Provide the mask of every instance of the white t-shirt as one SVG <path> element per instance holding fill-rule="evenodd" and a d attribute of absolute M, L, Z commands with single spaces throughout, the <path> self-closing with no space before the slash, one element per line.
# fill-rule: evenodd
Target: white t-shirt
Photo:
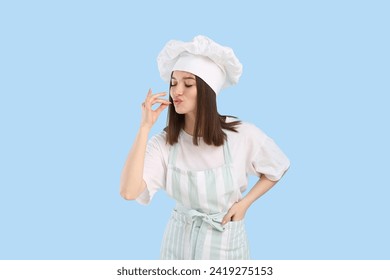
<path fill-rule="evenodd" d="M 254 175 L 259 177 L 263 173 L 269 180 L 278 181 L 283 175 L 289 167 L 290 163 L 288 159 L 271 138 L 254 125 L 243 122 L 237 128 L 238 132 L 234 132 L 229 130 L 223 130 L 227 135 L 228 143 L 233 163 L 233 169 L 241 192 L 246 191 L 249 175 Z M 164 131 L 152 137 L 148 142 L 145 157 L 143 177 L 147 186 L 145 190 L 136 200 L 142 204 L 148 204 L 151 200 L 154 194 L 160 189 L 166 189 L 166 178 L 168 158 L 169 152 L 171 145 L 166 143 L 165 133 Z M 201 138 L 198 146 L 193 144 L 193 137 L 182 130 L 178 139 L 178 151 L 176 163 L 180 168 L 190 170 L 202 170 L 215 168 L 224 164 L 224 159 L 223 146 L 218 147 L 205 144 Z M 227 118 L 227 123 L 237 119 Z"/>

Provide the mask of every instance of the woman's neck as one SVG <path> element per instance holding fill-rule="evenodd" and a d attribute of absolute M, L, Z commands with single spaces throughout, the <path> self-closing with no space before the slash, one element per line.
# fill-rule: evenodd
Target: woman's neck
<path fill-rule="evenodd" d="M 192 114 L 186 114 L 185 117 L 184 131 L 189 134 L 192 135 L 194 135 L 195 123 L 195 119 L 196 119 L 194 115 Z"/>

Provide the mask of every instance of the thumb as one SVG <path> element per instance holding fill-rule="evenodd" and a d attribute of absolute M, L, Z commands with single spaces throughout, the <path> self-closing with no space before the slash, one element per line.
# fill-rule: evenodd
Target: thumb
<path fill-rule="evenodd" d="M 154 111 L 158 114 L 156 115 L 159 116 L 162 111 L 170 105 L 166 104 L 162 104 Z"/>
<path fill-rule="evenodd" d="M 223 218 L 222 221 L 222 225 L 224 225 L 230 221 L 231 221 L 232 215 L 233 217 L 233 212 L 232 214 L 230 210 Z"/>

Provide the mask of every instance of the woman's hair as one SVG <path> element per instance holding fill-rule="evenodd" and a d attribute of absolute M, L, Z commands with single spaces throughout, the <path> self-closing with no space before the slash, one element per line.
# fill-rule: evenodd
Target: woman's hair
<path fill-rule="evenodd" d="M 194 129 L 193 141 L 194 145 L 198 145 L 199 137 L 203 137 L 203 140 L 206 144 L 211 145 L 219 146 L 223 145 L 227 138 L 226 133 L 221 129 L 226 129 L 232 131 L 237 132 L 236 127 L 242 122 L 240 121 L 226 122 L 226 117 L 218 114 L 216 100 L 216 95 L 209 85 L 200 78 L 195 75 L 196 79 L 197 99 L 195 128 Z M 178 142 L 178 137 L 182 128 L 183 130 L 185 121 L 184 114 L 178 114 L 175 110 L 172 97 L 170 96 L 169 98 L 171 102 L 168 109 L 168 113 L 167 126 L 164 130 L 166 131 L 166 142 L 172 145 Z"/>

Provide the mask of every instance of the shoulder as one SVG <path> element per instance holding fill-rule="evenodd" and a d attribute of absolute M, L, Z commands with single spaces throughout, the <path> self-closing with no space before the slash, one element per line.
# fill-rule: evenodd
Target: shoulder
<path fill-rule="evenodd" d="M 228 135 L 233 137 L 235 136 L 243 140 L 247 141 L 252 139 L 256 139 L 257 141 L 262 142 L 268 137 L 260 128 L 253 124 L 249 122 L 243 121 L 235 118 L 229 117 L 227 117 L 226 122 L 231 122 L 239 120 L 241 123 L 236 127 L 237 131 L 238 132 L 232 132 Z"/>
<path fill-rule="evenodd" d="M 152 136 L 150 139 L 151 140 L 160 142 L 163 141 L 165 142 L 166 140 L 166 133 L 163 129 L 162 131 Z"/>
<path fill-rule="evenodd" d="M 165 131 L 161 131 L 160 133 L 154 135 L 149 139 L 148 144 L 149 146 L 153 146 L 156 148 L 163 150 L 163 149 L 167 149 L 169 148 L 169 144 L 166 143 L 166 133 Z"/>

